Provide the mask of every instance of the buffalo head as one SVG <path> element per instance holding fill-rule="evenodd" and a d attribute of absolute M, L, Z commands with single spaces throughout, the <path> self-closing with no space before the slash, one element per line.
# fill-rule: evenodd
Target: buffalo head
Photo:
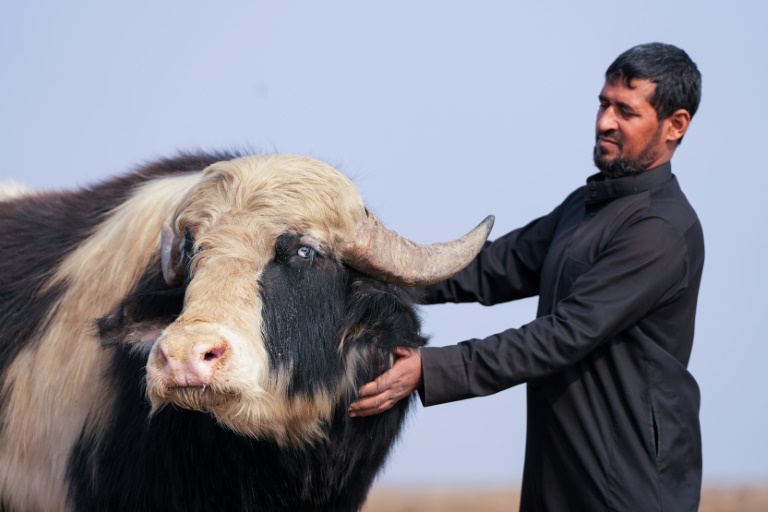
<path fill-rule="evenodd" d="M 360 382 L 359 371 L 373 347 L 355 342 L 363 331 L 387 339 L 388 346 L 398 345 L 398 337 L 423 345 L 415 312 L 399 288 L 439 282 L 463 268 L 479 251 L 492 227 L 492 216 L 462 238 L 448 243 L 418 245 L 385 228 L 366 208 L 354 184 L 333 168 L 310 158 L 287 156 L 252 156 L 217 163 L 205 169 L 200 180 L 189 189 L 162 232 L 160 265 L 164 282 L 157 291 L 167 312 L 162 321 L 152 318 L 136 323 L 126 338 L 136 349 L 147 354 L 147 395 L 155 411 L 168 404 L 211 413 L 222 425 L 244 435 L 273 439 L 282 444 L 304 444 L 317 438 L 340 402 L 349 401 Z"/>

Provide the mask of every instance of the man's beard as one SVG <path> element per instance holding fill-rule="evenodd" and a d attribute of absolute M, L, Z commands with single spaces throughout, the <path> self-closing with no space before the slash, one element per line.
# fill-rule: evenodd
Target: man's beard
<path fill-rule="evenodd" d="M 661 136 L 661 123 L 658 128 L 643 150 L 636 157 L 632 158 L 622 156 L 618 156 L 612 160 L 607 160 L 603 155 L 601 150 L 596 143 L 593 152 L 593 158 L 596 166 L 606 178 L 613 179 L 636 175 L 646 171 L 656 158 L 656 155 L 652 148 L 656 146 Z M 602 132 L 598 132 L 595 138 L 605 137 L 617 143 L 620 154 L 623 149 L 624 143 L 623 136 L 618 132 L 614 130 L 610 130 Z"/>

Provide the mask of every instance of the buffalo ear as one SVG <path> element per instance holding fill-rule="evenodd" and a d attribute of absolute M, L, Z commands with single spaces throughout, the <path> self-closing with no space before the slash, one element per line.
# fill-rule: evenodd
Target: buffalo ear
<path fill-rule="evenodd" d="M 121 336 L 109 338 L 102 337 L 102 343 L 107 344 L 114 344 L 118 343 L 132 350 L 148 354 L 157 339 L 161 336 L 165 329 L 169 324 L 168 322 L 154 321 L 145 321 L 132 324 L 130 329 L 123 332 Z"/>
<path fill-rule="evenodd" d="M 108 314 L 96 321 L 96 328 L 104 346 L 127 345 L 135 348 L 146 345 L 151 346 L 157 338 L 161 335 L 165 328 L 176 320 L 183 309 L 186 286 L 168 288 L 159 271 L 155 270 L 152 274 L 146 275 L 140 287 L 123 300 Z"/>
<path fill-rule="evenodd" d="M 124 346 L 133 350 L 149 351 L 168 325 L 173 322 L 173 318 L 159 318 L 137 321 L 130 318 L 130 306 L 121 306 L 110 314 L 97 320 L 97 326 L 102 345 L 107 346 Z"/>

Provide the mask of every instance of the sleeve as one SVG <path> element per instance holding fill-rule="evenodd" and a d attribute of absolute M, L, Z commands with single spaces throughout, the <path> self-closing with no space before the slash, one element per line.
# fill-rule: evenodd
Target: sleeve
<path fill-rule="evenodd" d="M 511 232 L 492 242 L 488 242 L 473 261 L 461 271 L 449 279 L 421 289 L 419 301 L 423 304 L 478 302 L 484 305 L 491 305 L 537 295 L 539 291 L 539 285 L 542 266 L 556 229 L 567 200 L 548 215 L 535 220 L 524 227 Z"/>
<path fill-rule="evenodd" d="M 683 236 L 661 218 L 650 218 L 639 222 L 618 233 L 596 260 L 576 278 L 567 294 L 557 302 L 551 314 L 543 316 L 517 329 L 510 329 L 483 339 L 473 339 L 451 346 L 422 348 L 424 385 L 421 396 L 425 406 L 492 394 L 518 384 L 553 374 L 579 361 L 602 343 L 634 324 L 659 303 L 671 299 L 685 284 L 687 248 Z"/>

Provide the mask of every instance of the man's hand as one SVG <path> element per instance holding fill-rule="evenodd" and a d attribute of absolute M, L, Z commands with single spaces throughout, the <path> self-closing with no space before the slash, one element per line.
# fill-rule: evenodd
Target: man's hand
<path fill-rule="evenodd" d="M 381 413 L 393 407 L 396 402 L 407 397 L 415 390 L 423 386 L 421 358 L 420 350 L 416 348 L 395 347 L 394 353 L 397 358 L 392 367 L 372 382 L 366 384 L 358 390 L 358 400 L 350 404 L 349 413 L 351 417 L 357 417 L 368 416 Z"/>

